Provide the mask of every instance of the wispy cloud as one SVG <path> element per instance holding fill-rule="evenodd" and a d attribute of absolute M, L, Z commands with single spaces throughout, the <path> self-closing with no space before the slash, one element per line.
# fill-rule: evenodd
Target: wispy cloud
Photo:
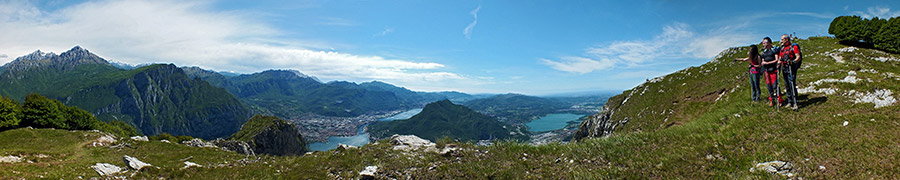
<path fill-rule="evenodd" d="M 370 55 L 359 55 L 342 52 L 318 50 L 295 44 L 303 41 L 282 42 L 279 30 L 252 18 L 229 12 L 219 12 L 211 10 L 209 2 L 157 1 L 134 0 L 130 1 L 91 1 L 52 11 L 42 11 L 27 2 L 0 2 L 0 37 L 0 53 L 15 56 L 24 55 L 38 49 L 45 51 L 66 50 L 75 45 L 80 45 L 108 59 L 134 64 L 152 62 L 174 63 L 184 66 L 193 66 L 246 73 L 275 68 L 297 69 L 307 74 L 314 75 L 326 80 L 347 80 L 351 81 L 379 79 L 422 84 L 445 80 L 464 80 L 469 78 L 454 73 L 441 71 L 443 64 L 388 58 Z M 0 64 L 14 59 L 0 57 Z M 381 34 L 391 33 L 390 28 Z"/>
<path fill-rule="evenodd" d="M 864 12 L 860 11 L 856 11 L 853 13 L 861 16 L 861 17 L 869 19 L 876 17 L 878 17 L 884 19 L 888 19 L 892 17 L 895 17 L 900 16 L 900 11 L 891 11 L 890 8 L 886 7 L 878 6 L 874 6 L 876 7 L 870 7 Z"/>
<path fill-rule="evenodd" d="M 468 25 L 464 30 L 464 32 L 463 32 L 467 40 L 471 38 L 471 35 L 474 29 L 477 24 L 478 20 L 478 12 L 480 11 L 481 7 L 481 5 L 480 4 L 477 8 L 471 11 L 470 12 L 474 19 L 473 22 Z"/>
<path fill-rule="evenodd" d="M 549 66 L 554 69 L 567 72 L 578 73 L 583 74 L 591 72 L 595 70 L 606 69 L 614 65 L 616 63 L 609 59 L 594 60 L 589 58 L 569 56 L 570 57 L 562 57 L 560 61 L 555 61 L 541 58 L 540 60 L 542 64 Z"/>
<path fill-rule="evenodd" d="M 737 28 L 731 26 L 727 26 L 704 33 L 696 33 L 690 29 L 690 25 L 683 23 L 674 23 L 663 27 L 663 32 L 649 40 L 639 40 L 617 41 L 605 45 L 590 47 L 585 50 L 584 57 L 564 57 L 559 61 L 540 59 L 541 63 L 557 70 L 583 74 L 598 70 L 613 68 L 620 65 L 630 67 L 643 65 L 660 60 L 667 60 L 687 58 L 702 59 L 712 58 L 722 50 L 753 39 L 749 35 L 735 32 Z"/>
<path fill-rule="evenodd" d="M 317 23 L 321 25 L 336 26 L 355 26 L 359 24 L 355 22 L 354 21 L 342 18 L 334 17 L 321 17 L 319 23 Z"/>
<path fill-rule="evenodd" d="M 395 29 L 391 27 L 385 27 L 382 31 L 374 35 L 377 36 L 385 36 L 393 32 L 394 32 Z"/>

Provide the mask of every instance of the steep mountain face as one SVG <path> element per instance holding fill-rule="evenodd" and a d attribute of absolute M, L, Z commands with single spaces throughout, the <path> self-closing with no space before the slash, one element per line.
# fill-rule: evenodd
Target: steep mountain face
<path fill-rule="evenodd" d="M 369 131 L 372 139 L 379 139 L 390 136 L 394 134 L 414 135 L 434 141 L 439 138 L 444 137 L 456 138 L 464 141 L 473 140 L 503 139 L 512 138 L 522 138 L 520 137 L 514 137 L 504 125 L 492 117 L 476 112 L 464 106 L 460 105 L 454 104 L 448 100 L 444 100 L 427 104 L 420 113 L 406 120 L 382 121 L 376 123 L 369 126 Z"/>
<path fill-rule="evenodd" d="M 163 132 L 179 135 L 188 135 L 207 139 L 227 136 L 237 131 L 242 123 L 249 117 L 249 112 L 238 100 L 226 91 L 215 87 L 200 79 L 191 79 L 180 69 L 172 65 L 152 65 L 130 70 L 122 70 L 111 65 L 105 60 L 80 47 L 76 47 L 57 56 L 36 52 L 5 65 L 16 70 L 6 71 L 0 78 L 0 93 L 18 100 L 30 93 L 39 93 L 66 103 L 93 112 L 101 121 L 122 120 L 134 126 L 149 136 Z"/>
<path fill-rule="evenodd" d="M 242 126 L 240 131 L 231 136 L 230 139 L 247 142 L 252 147 L 254 152 L 263 154 L 278 155 L 302 155 L 307 151 L 305 143 L 302 136 L 298 133 L 297 129 L 293 124 L 274 116 L 270 116 L 256 115 L 249 120 Z"/>

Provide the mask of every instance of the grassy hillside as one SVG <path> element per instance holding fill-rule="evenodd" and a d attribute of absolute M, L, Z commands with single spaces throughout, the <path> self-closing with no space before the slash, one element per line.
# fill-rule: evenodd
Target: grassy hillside
<path fill-rule="evenodd" d="M 340 149 L 297 157 L 250 157 L 222 151 L 155 142 L 134 142 L 131 148 L 114 149 L 79 146 L 98 136 L 92 132 L 20 129 L 0 132 L 0 155 L 24 155 L 35 163 L 28 162 L 0 164 L 0 178 L 36 177 L 73 179 L 77 176 L 96 177 L 87 166 L 100 161 L 122 166 L 121 155 L 128 155 L 140 158 L 162 168 L 146 170 L 135 176 L 144 178 L 209 179 L 259 178 L 328 179 L 355 179 L 366 166 L 378 166 L 378 178 L 452 179 L 784 179 L 776 174 L 749 171 L 756 163 L 777 160 L 792 162 L 795 175 L 807 179 L 892 179 L 900 176 L 900 131 L 900 103 L 877 107 L 869 101 L 893 102 L 897 97 L 895 90 L 900 89 L 900 56 L 867 49 L 854 49 L 838 44 L 836 40 L 823 38 L 798 41 L 804 49 L 804 66 L 798 79 L 802 90 L 800 110 L 774 109 L 761 102 L 750 102 L 745 72 L 746 63 L 731 63 L 731 59 L 745 56 L 746 48 L 729 49 L 710 62 L 698 67 L 689 68 L 646 83 L 609 99 L 605 109 L 615 110 L 610 119 L 619 124 L 612 135 L 602 138 L 588 138 L 572 143 L 535 146 L 509 142 L 500 142 L 490 146 L 475 146 L 471 144 L 446 141 L 438 142 L 438 148 L 454 144 L 464 150 L 452 155 L 422 152 L 412 153 L 392 150 L 389 142 L 383 141 L 354 149 Z M 185 157 L 206 167 L 180 170 Z M 32 158 L 38 154 L 47 154 L 50 158 Z"/>

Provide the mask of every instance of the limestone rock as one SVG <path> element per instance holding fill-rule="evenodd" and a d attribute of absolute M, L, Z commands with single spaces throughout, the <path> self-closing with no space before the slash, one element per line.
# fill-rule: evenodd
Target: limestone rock
<path fill-rule="evenodd" d="M 203 139 L 195 138 L 194 139 L 186 141 L 184 141 L 181 143 L 188 146 L 201 147 L 209 147 L 218 148 L 216 145 L 211 142 L 207 142 L 202 140 Z"/>
<path fill-rule="evenodd" d="M 103 135 L 93 142 L 92 141 L 91 146 L 95 147 L 106 146 L 110 145 L 117 142 L 116 137 L 108 134 L 104 134 L 106 135 Z"/>
<path fill-rule="evenodd" d="M 184 162 L 185 166 L 181 168 L 184 169 L 192 167 L 203 167 L 203 166 L 189 161 L 186 161 Z"/>
<path fill-rule="evenodd" d="M 428 140 L 420 138 L 414 135 L 398 135 L 394 134 L 396 135 L 391 136 L 390 141 L 394 146 L 391 148 L 394 150 L 399 150 L 408 151 L 420 149 L 427 149 L 429 148 L 434 149 L 435 144 Z"/>
<path fill-rule="evenodd" d="M 221 147 L 223 150 L 235 152 L 243 154 L 252 155 L 256 155 L 255 151 L 253 149 L 248 143 L 243 141 L 226 140 L 219 138 L 221 139 L 216 139 L 214 142 L 216 146 Z"/>
<path fill-rule="evenodd" d="M 792 178 L 790 177 L 795 177 L 796 175 L 793 171 L 793 164 L 789 162 L 780 161 L 776 160 L 777 161 L 773 161 L 761 163 L 757 163 L 754 167 L 750 169 L 752 173 L 753 172 L 758 171 L 763 171 L 771 173 L 774 173 L 782 176 Z"/>
<path fill-rule="evenodd" d="M 94 165 L 90 167 L 95 170 L 100 176 L 105 176 L 114 174 L 118 173 L 123 170 L 123 169 L 117 166 L 107 163 L 97 163 Z"/>
<path fill-rule="evenodd" d="M 15 156 L 9 155 L 11 156 L 4 156 L 0 157 L 0 163 L 13 163 L 22 162 L 24 159 L 20 157 L 16 156 Z"/>
<path fill-rule="evenodd" d="M 129 138 L 132 140 L 135 141 L 149 141 L 148 137 L 146 136 L 133 136 Z"/>
<path fill-rule="evenodd" d="M 366 166 L 364 170 L 359 173 L 361 177 L 361 179 L 375 179 L 375 175 L 377 171 L 378 167 L 376 166 Z"/>
<path fill-rule="evenodd" d="M 139 170 L 145 167 L 150 167 L 153 165 L 141 161 L 136 158 L 129 156 L 125 155 L 123 158 L 123 161 L 127 164 L 129 168 L 137 170 Z"/>

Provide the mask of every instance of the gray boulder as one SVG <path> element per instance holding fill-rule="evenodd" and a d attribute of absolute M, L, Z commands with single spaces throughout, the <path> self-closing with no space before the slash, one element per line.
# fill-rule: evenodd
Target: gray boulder
<path fill-rule="evenodd" d="M 97 163 L 94 165 L 90 167 L 95 170 L 100 176 L 105 176 L 114 174 L 118 173 L 123 170 L 123 169 L 117 166 L 107 163 Z"/>
<path fill-rule="evenodd" d="M 186 141 L 184 141 L 181 143 L 188 146 L 201 147 L 209 147 L 218 148 L 216 145 L 211 142 L 207 142 L 202 140 L 203 139 L 195 138 L 194 139 Z"/>
<path fill-rule="evenodd" d="M 139 170 L 146 167 L 150 167 L 153 165 L 141 161 L 136 158 L 129 156 L 125 155 L 123 158 L 123 160 L 128 166 L 128 167 L 132 169 Z"/>
<path fill-rule="evenodd" d="M 793 168 L 793 164 L 789 162 L 780 161 L 776 160 L 777 161 L 773 161 L 761 163 L 757 163 L 754 167 L 750 169 L 751 172 L 760 171 L 761 171 L 778 174 L 779 175 L 790 178 L 796 176 L 792 168 Z"/>
<path fill-rule="evenodd" d="M 224 150 L 250 155 L 256 155 L 256 154 L 253 149 L 248 143 L 244 141 L 226 140 L 219 138 L 214 141 L 215 145 L 222 148 Z"/>
<path fill-rule="evenodd" d="M 395 150 L 400 150 L 407 151 L 421 149 L 427 149 L 425 150 L 433 149 L 436 151 L 435 144 L 428 140 L 419 137 L 414 135 L 398 135 L 394 134 L 396 135 L 391 136 L 390 141 L 393 146 L 392 149 Z"/>

